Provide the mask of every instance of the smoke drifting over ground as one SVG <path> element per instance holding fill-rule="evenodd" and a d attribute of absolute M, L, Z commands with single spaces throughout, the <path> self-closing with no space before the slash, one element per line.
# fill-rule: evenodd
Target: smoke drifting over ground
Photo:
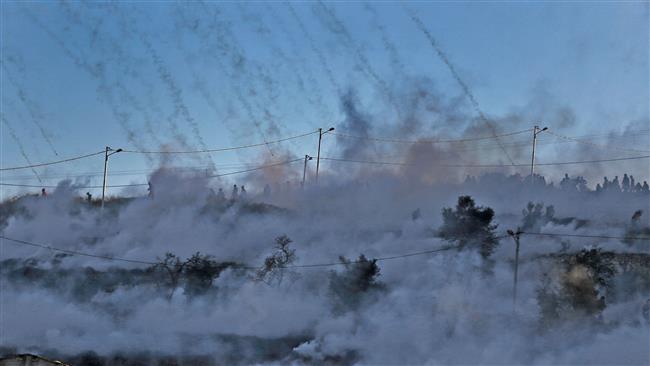
<path fill-rule="evenodd" d="M 363 6 L 394 77 L 385 72 L 339 9 L 328 3 L 293 4 L 261 10 L 238 4 L 233 13 L 211 4 L 173 5 L 169 39 L 137 23 L 142 9 L 132 4 L 62 4 L 57 10 L 84 38 L 66 38 L 40 14 L 25 10 L 23 15 L 92 81 L 98 95 L 135 149 L 120 156 L 151 150 L 175 151 L 212 148 L 198 117 L 208 109 L 235 140 L 260 142 L 258 155 L 245 166 L 246 174 L 227 175 L 212 161 L 220 154 L 144 154 L 155 171 L 139 181 L 144 187 L 113 188 L 103 210 L 98 199 L 83 199 L 88 179 L 62 180 L 44 196 L 21 193 L 0 203 L 0 354 L 36 353 L 77 365 L 222 365 L 247 364 L 336 365 L 375 364 L 601 364 L 648 365 L 650 357 L 650 169 L 637 161 L 579 164 L 603 158 L 602 150 L 624 158 L 648 154 L 647 138 L 629 147 L 623 143 L 649 125 L 647 113 L 592 142 L 549 133 L 576 126 L 579 118 L 568 102 L 559 102 L 545 83 L 536 84 L 527 100 L 501 113 L 488 113 L 452 57 L 413 10 L 402 14 L 457 89 L 451 90 L 432 76 L 413 75 L 399 42 L 375 7 Z M 267 142 L 300 133 L 285 125 L 286 100 L 293 108 L 327 119 L 323 143 L 318 184 L 313 173 L 315 161 L 308 162 L 304 188 L 302 157 L 312 151 L 316 133 L 302 146 Z M 553 127 L 539 139 L 539 150 L 557 146 L 560 165 L 543 165 L 551 160 L 542 157 L 536 175 L 529 176 L 529 163 L 533 121 L 542 119 Z M 260 50 L 243 47 L 242 28 L 251 28 L 281 67 L 259 63 Z M 31 92 L 18 95 L 37 128 L 42 121 Z M 29 151 L 4 113 L 1 121 L 30 165 Z M 175 70 L 177 56 L 166 48 L 170 43 L 178 47 L 190 71 Z M 209 170 L 187 168 L 187 160 L 209 164 Z M 347 61 L 361 82 L 340 71 Z M 202 72 L 217 69 L 218 79 L 207 79 Z M 515 239 L 520 239 L 519 259 L 515 265 Z M 341 51 L 351 58 L 343 61 L 331 56 Z M 17 60 L 11 68 L 25 73 Z M 513 281 L 517 267 L 516 300 Z M 42 128 L 40 139 L 50 138 Z"/>
<path fill-rule="evenodd" d="M 275 186 L 265 193 L 249 186 L 247 195 L 232 200 L 211 192 L 207 180 L 162 170 L 151 176 L 154 196 L 111 200 L 102 214 L 97 204 L 81 201 L 65 183 L 47 197 L 27 197 L 2 203 L 2 236 L 90 254 L 149 262 L 153 264 L 112 261 L 55 252 L 2 240 L 2 277 L 3 352 L 38 352 L 85 364 L 165 364 L 171 360 L 184 364 L 286 363 L 303 364 L 472 364 L 479 363 L 520 364 L 648 364 L 648 319 L 643 317 L 643 307 L 650 294 L 648 241 L 523 235 L 521 241 L 517 310 L 513 313 L 512 292 L 514 243 L 504 230 L 519 227 L 526 232 L 648 238 L 648 192 L 579 191 L 567 182 L 561 189 L 538 182 L 534 187 L 515 176 L 487 175 L 459 184 L 431 184 L 389 171 L 362 174 L 342 183 L 325 174 L 321 187 L 308 186 L 305 190 Z M 472 229 L 473 216 L 486 218 L 494 234 L 495 250 L 490 256 L 470 243 L 483 237 Z M 489 206 L 494 212 L 493 219 L 478 211 L 456 211 L 456 197 L 469 194 L 478 206 Z M 455 249 L 376 262 L 372 259 L 444 248 L 452 244 Z M 301 265 L 343 263 L 332 267 L 300 267 Z M 443 207 L 466 216 L 441 215 Z M 455 230 L 465 234 L 463 241 L 454 241 Z M 582 250 L 599 247 L 602 255 Z M 258 172 L 257 181 L 273 180 Z"/>

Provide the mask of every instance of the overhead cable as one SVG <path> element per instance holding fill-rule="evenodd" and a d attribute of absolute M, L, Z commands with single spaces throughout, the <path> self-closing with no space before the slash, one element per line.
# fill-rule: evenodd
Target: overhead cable
<path fill-rule="evenodd" d="M 628 157 L 596 160 L 576 161 L 545 163 L 535 163 L 535 166 L 573 165 L 578 164 L 596 163 L 644 159 L 650 158 L 650 155 L 643 155 L 645 156 Z M 517 164 L 513 165 L 501 164 L 430 164 L 427 166 L 437 167 L 464 168 L 492 168 L 517 167 L 529 167 L 531 164 Z M 364 164 L 385 165 L 408 166 L 423 165 L 423 164 L 396 162 L 372 161 L 337 158 L 321 157 L 321 160 L 356 163 Z"/>
<path fill-rule="evenodd" d="M 213 178 L 226 176 L 245 173 L 272 167 L 291 164 L 303 160 L 301 157 L 297 159 L 289 160 L 255 167 L 249 169 L 226 173 L 196 177 L 199 178 Z M 0 186 L 18 187 L 35 188 L 57 188 L 57 185 L 38 185 L 16 184 L 0 182 Z M 135 183 L 133 184 L 107 185 L 106 188 L 121 188 L 125 187 L 148 186 L 150 183 Z M 103 186 L 99 185 L 85 186 L 81 186 L 71 185 L 70 188 L 75 189 L 87 189 L 102 188 Z"/>
<path fill-rule="evenodd" d="M 99 255 L 78 251 L 65 249 L 37 243 L 11 238 L 4 236 L 0 236 L 0 238 L 14 243 L 31 246 L 64 253 L 113 261 L 119 261 L 133 263 L 153 265 L 159 264 L 159 262 L 123 258 L 105 255 Z M 607 236 L 601 235 L 563 234 L 555 233 L 537 233 L 519 232 L 519 234 L 561 237 L 597 238 L 606 239 L 633 240 L 650 240 L 650 237 Z M 448 245 L 439 248 L 428 250 L 374 258 L 367 260 L 368 261 L 383 261 L 431 254 L 456 249 L 462 249 L 457 245 Z M 291 265 L 281 267 L 281 269 L 329 267 L 334 266 L 364 263 L 365 261 L 359 260 L 341 261 Z M 261 266 L 236 265 L 235 268 L 241 269 L 258 270 Z M 501 235 L 494 239 L 503 239 L 509 235 Z"/>
<path fill-rule="evenodd" d="M 290 140 L 304 137 L 318 133 L 318 129 L 314 131 L 310 132 L 299 135 L 293 136 L 271 141 L 259 143 L 231 147 L 208 149 L 199 150 L 179 151 L 152 151 L 132 150 L 128 150 L 126 149 L 122 152 L 128 153 L 151 154 L 186 154 L 203 153 L 207 153 L 227 151 L 243 149 L 262 146 L 268 146 L 268 144 L 277 143 Z"/>
<path fill-rule="evenodd" d="M 545 132 L 558 138 L 591 146 L 613 150 L 623 151 L 628 152 L 637 152 L 646 153 L 650 152 L 650 150 L 642 150 L 636 149 L 622 148 L 614 146 L 599 144 L 579 139 L 567 136 L 560 135 L 549 130 Z"/>
<path fill-rule="evenodd" d="M 24 169 L 39 167 L 53 165 L 82 159 L 102 154 L 106 152 L 103 150 L 98 152 L 79 156 L 51 162 L 35 164 L 30 165 L 13 167 L 5 168 L 0 168 L 0 171 L 4 171 Z"/>
<path fill-rule="evenodd" d="M 473 141 L 484 140 L 497 139 L 501 137 L 511 136 L 526 133 L 532 131 L 532 129 L 525 129 L 527 130 L 516 131 L 514 132 L 496 135 L 479 137 L 459 139 L 435 140 L 405 140 L 399 139 L 381 138 L 352 135 L 343 133 L 335 132 L 330 132 L 330 134 L 347 138 L 367 140 L 382 142 L 396 143 L 409 144 L 416 144 L 423 143 L 427 144 L 444 143 L 456 143 Z"/>

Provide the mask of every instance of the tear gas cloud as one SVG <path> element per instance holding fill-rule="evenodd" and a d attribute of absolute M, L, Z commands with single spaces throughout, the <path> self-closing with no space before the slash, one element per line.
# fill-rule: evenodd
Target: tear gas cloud
<path fill-rule="evenodd" d="M 3 192 L 0 207 L 0 354 L 35 353 L 79 365 L 352 364 L 602 364 L 647 365 L 650 361 L 650 175 L 646 159 L 635 159 L 650 147 L 647 138 L 627 147 L 630 135 L 647 136 L 648 110 L 589 144 L 561 134 L 539 142 L 538 148 L 568 165 L 540 165 L 532 177 L 529 166 L 513 162 L 530 161 L 531 121 L 541 119 L 554 125 L 549 132 L 573 128 L 583 122 L 570 104 L 556 99 L 550 86 L 540 81 L 522 101 L 499 113 L 486 114 L 460 70 L 414 12 L 405 13 L 458 89 L 450 90 L 436 77 L 412 73 L 391 30 L 373 6 L 364 7 L 395 79 L 372 57 L 337 8 L 329 4 L 267 6 L 268 14 L 240 3 L 234 11 L 250 29 L 244 36 L 223 8 L 199 2 L 190 6 L 174 4 L 169 40 L 184 54 L 188 70 L 176 71 L 155 32 L 138 23 L 143 8 L 114 4 L 64 4 L 56 11 L 85 37 L 65 39 L 27 7 L 24 14 L 97 86 L 97 95 L 135 150 L 195 150 L 210 147 L 196 109 L 217 114 L 230 137 L 243 144 L 253 137 L 264 142 L 290 135 L 283 98 L 305 97 L 296 108 L 316 117 L 337 121 L 325 136 L 317 184 L 313 160 L 307 163 L 306 184 L 302 187 L 304 146 L 298 141 L 260 145 L 245 173 L 222 176 L 214 155 L 147 155 L 149 187 L 111 188 L 104 208 L 96 198 L 82 199 L 89 178 L 62 179 L 42 197 L 26 190 Z M 257 61 L 258 54 L 240 45 L 249 36 L 264 42 L 284 67 L 278 69 Z M 33 108 L 32 125 L 44 127 L 38 104 L 25 92 L 17 100 Z M 227 99 L 200 71 L 216 65 Z M 353 78 L 340 73 L 342 60 L 327 56 L 335 49 L 349 55 Z M 25 72 L 19 56 L 5 66 L 15 76 Z M 24 146 L 4 112 L 1 118 L 28 159 Z M 616 148 L 624 160 L 604 162 Z M 39 135 L 54 149 L 47 129 Z M 207 169 L 186 168 L 191 163 L 205 164 Z M 88 46 L 107 57 L 95 59 Z M 128 85 L 114 75 L 128 75 Z M 312 53 L 292 55 L 304 47 Z M 328 35 L 324 43 L 315 28 Z"/>

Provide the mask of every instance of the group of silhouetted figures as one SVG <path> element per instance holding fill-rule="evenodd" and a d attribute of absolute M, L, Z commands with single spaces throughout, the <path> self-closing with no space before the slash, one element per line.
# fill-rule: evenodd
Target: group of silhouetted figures
<path fill-rule="evenodd" d="M 596 190 L 597 192 L 604 191 L 629 192 L 650 192 L 650 188 L 647 181 L 643 181 L 643 185 L 639 182 L 635 182 L 634 176 L 630 175 L 624 174 L 623 178 L 619 184 L 619 176 L 615 176 L 613 180 L 609 181 L 605 175 L 602 185 L 597 183 Z"/>
<path fill-rule="evenodd" d="M 646 180 L 642 182 L 644 183 L 636 182 L 632 175 L 624 174 L 623 179 L 619 181 L 619 177 L 615 176 L 611 181 L 605 176 L 602 183 L 597 183 L 595 190 L 597 192 L 637 192 L 648 193 L 650 192 L 650 188 Z M 587 191 L 587 182 L 584 178 L 580 176 L 573 178 L 566 174 L 560 183 L 560 188 L 567 190 Z"/>

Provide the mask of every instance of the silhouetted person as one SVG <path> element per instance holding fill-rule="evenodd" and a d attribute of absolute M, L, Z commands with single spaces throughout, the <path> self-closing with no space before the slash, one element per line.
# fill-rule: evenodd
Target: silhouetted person
<path fill-rule="evenodd" d="M 154 192 L 152 183 L 149 180 L 148 185 L 148 196 L 152 198 L 153 198 Z"/>
<path fill-rule="evenodd" d="M 244 185 L 242 185 L 241 188 L 240 195 L 240 199 L 242 200 L 246 200 L 247 198 L 247 192 Z"/>
<path fill-rule="evenodd" d="M 635 192 L 641 192 L 642 190 L 642 186 L 638 181 L 635 186 Z"/>
<path fill-rule="evenodd" d="M 42 188 L 41 192 L 41 196 L 43 197 L 46 197 L 47 195 L 45 188 Z"/>
<path fill-rule="evenodd" d="M 611 184 L 611 187 L 618 192 L 620 192 L 621 188 L 619 182 L 618 176 L 615 176 L 615 177 Z"/>
<path fill-rule="evenodd" d="M 647 323 L 650 324 L 650 299 L 647 299 L 645 303 L 642 308 L 642 314 Z"/>
<path fill-rule="evenodd" d="M 606 175 L 603 180 L 603 184 L 602 187 L 604 191 L 605 191 L 609 190 L 610 186 L 610 183 Z"/>
<path fill-rule="evenodd" d="M 86 199 L 88 203 L 91 203 L 92 201 L 92 194 L 89 193 L 91 192 L 86 192 Z"/>
<path fill-rule="evenodd" d="M 627 174 L 624 174 L 624 176 L 622 182 L 622 189 L 625 193 L 626 192 L 630 191 L 630 180 Z"/>
<path fill-rule="evenodd" d="M 635 180 L 633 176 L 631 174 L 630 177 L 630 190 L 633 191 L 635 190 Z"/>
<path fill-rule="evenodd" d="M 650 187 L 647 182 L 648 181 L 644 181 L 642 188 L 642 191 L 646 193 L 648 193 L 650 191 Z"/>
<path fill-rule="evenodd" d="M 596 192 L 601 192 L 602 190 L 602 188 L 599 182 L 596 186 Z"/>
<path fill-rule="evenodd" d="M 233 188 L 231 195 L 231 199 L 233 200 L 237 200 L 239 191 L 237 185 L 235 184 L 234 183 Z"/>
<path fill-rule="evenodd" d="M 219 188 L 219 189 L 216 195 L 216 198 L 218 202 L 224 202 L 226 199 L 225 195 L 222 188 Z"/>

